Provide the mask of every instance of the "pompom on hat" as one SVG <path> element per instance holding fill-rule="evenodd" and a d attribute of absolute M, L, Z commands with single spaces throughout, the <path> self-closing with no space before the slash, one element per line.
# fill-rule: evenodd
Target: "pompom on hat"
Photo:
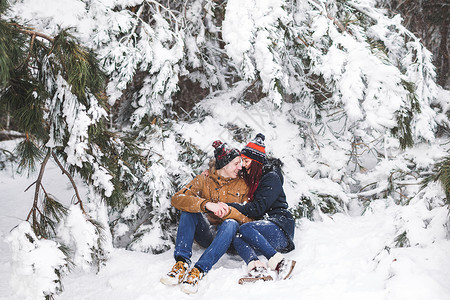
<path fill-rule="evenodd" d="M 266 160 L 265 145 L 264 143 L 265 137 L 262 133 L 258 133 L 254 139 L 250 142 L 242 149 L 241 154 L 242 156 L 250 159 L 260 164 L 264 164 Z"/>
<path fill-rule="evenodd" d="M 229 163 L 235 158 L 241 155 L 238 149 L 232 148 L 234 149 L 229 149 L 229 148 L 226 143 L 223 143 L 219 140 L 215 140 L 212 145 L 215 149 L 214 151 L 215 161 L 215 165 L 216 169 L 220 169 L 227 165 Z"/>

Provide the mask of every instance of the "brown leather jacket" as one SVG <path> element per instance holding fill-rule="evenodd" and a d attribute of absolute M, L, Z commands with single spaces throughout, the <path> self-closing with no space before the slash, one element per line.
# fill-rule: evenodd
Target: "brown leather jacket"
<path fill-rule="evenodd" d="M 173 196 L 171 202 L 174 207 L 180 210 L 193 213 L 206 212 L 205 205 L 209 201 L 213 202 L 236 203 L 242 203 L 247 200 L 246 194 L 247 196 L 248 189 L 243 179 L 239 178 L 235 179 L 220 177 L 215 170 L 207 176 L 203 175 L 196 176 L 188 185 L 184 187 Z M 242 224 L 253 220 L 244 215 L 234 208 L 230 206 L 230 212 L 222 219 L 234 219 Z M 209 212 L 208 218 L 212 224 L 220 223 L 222 220 L 210 213 Z"/>

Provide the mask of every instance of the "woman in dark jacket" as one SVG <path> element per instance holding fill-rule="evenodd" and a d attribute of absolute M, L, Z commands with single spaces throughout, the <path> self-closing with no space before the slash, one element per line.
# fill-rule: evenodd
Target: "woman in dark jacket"
<path fill-rule="evenodd" d="M 266 266 L 256 255 L 263 254 L 268 260 L 268 267 L 275 272 L 277 279 L 285 279 L 289 278 L 296 262 L 286 258 L 280 253 L 287 253 L 294 249 L 293 239 L 295 227 L 295 222 L 292 215 L 288 210 L 288 206 L 283 188 L 283 176 L 281 172 L 281 161 L 277 159 L 267 159 L 265 154 L 264 135 L 260 134 L 242 150 L 241 155 L 245 169 L 244 178 L 249 188 L 249 201 L 245 204 L 231 203 L 227 204 L 234 207 L 243 214 L 255 220 L 241 225 L 238 233 L 233 242 L 235 249 L 247 264 L 249 273 L 247 277 L 241 278 L 240 283 L 262 280 L 273 280 L 272 276 L 268 274 Z"/>

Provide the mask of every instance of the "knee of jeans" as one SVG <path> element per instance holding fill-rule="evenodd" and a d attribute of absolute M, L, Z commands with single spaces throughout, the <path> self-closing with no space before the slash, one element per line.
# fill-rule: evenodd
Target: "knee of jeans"
<path fill-rule="evenodd" d="M 239 228 L 239 232 L 245 234 L 248 230 L 252 230 L 253 229 L 253 225 L 250 221 L 249 223 L 245 223 L 240 226 Z"/>
<path fill-rule="evenodd" d="M 227 229 L 231 229 L 237 231 L 238 227 L 239 227 L 239 223 L 236 220 L 232 219 L 227 219 L 223 221 L 222 226 L 226 227 Z"/>

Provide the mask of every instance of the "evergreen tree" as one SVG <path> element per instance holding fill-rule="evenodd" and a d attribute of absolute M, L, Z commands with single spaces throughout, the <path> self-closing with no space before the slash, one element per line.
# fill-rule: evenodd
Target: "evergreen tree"
<path fill-rule="evenodd" d="M 39 32 L 6 17 L 8 7 L 6 1 L 2 0 L 0 4 L 0 105 L 2 114 L 6 112 L 12 116 L 16 129 L 24 133 L 24 138 L 16 147 L 14 155 L 18 162 L 18 170 L 32 175 L 38 169 L 37 178 L 27 189 L 34 187 L 34 197 L 31 209 L 26 219 L 31 224 L 33 238 L 22 225 L 15 229 L 17 236 L 26 235 L 21 241 L 30 243 L 29 246 L 18 247 L 17 251 L 30 247 L 39 247 L 40 239 L 51 239 L 57 241 L 54 251 L 65 254 L 67 259 L 73 261 L 78 265 L 100 265 L 107 256 L 107 221 L 102 223 L 91 217 L 97 213 L 88 203 L 99 195 L 113 208 L 123 207 L 125 200 L 121 179 L 116 174 L 132 172 L 124 165 L 140 158 L 134 144 L 106 130 L 106 117 L 107 99 L 105 95 L 106 75 L 100 66 L 97 56 L 93 51 L 83 46 L 66 28 L 53 37 Z M 63 205 L 48 192 L 42 182 L 48 160 L 53 160 L 72 183 L 75 201 L 73 206 L 69 209 Z M 47 298 L 61 291 L 60 277 L 70 264 L 58 262 L 53 266 L 58 278 L 59 287 L 41 291 Z M 76 174 L 80 175 L 94 191 L 89 199 L 83 199 L 72 177 Z M 72 233 L 62 233 L 63 224 L 72 222 L 77 220 L 67 228 L 84 227 L 82 231 L 89 234 L 85 236 L 75 235 L 69 240 L 63 240 Z M 85 249 L 83 253 L 77 254 L 80 249 Z"/>
<path fill-rule="evenodd" d="M 100 96 L 104 85 L 105 76 L 99 67 L 94 54 L 81 46 L 67 30 L 63 30 L 55 37 L 51 37 L 14 22 L 2 18 L 0 22 L 1 38 L 0 50 L 2 54 L 1 65 L 1 85 L 0 104 L 15 120 L 17 129 L 25 133 L 25 139 L 18 144 L 15 152 L 19 162 L 19 171 L 33 172 L 40 165 L 39 176 L 35 183 L 35 195 L 33 207 L 28 219 L 30 220 L 37 235 L 48 238 L 47 227 L 40 224 L 49 218 L 44 213 L 51 205 L 55 210 L 55 217 L 65 212 L 54 200 L 49 198 L 46 192 L 43 211 L 38 208 L 42 177 L 48 160 L 54 158 L 63 172 L 71 178 L 71 175 L 59 161 L 62 158 L 66 164 L 77 166 L 81 172 L 83 160 L 87 161 L 86 157 L 87 147 L 78 147 L 75 143 L 84 142 L 86 146 L 88 137 L 94 138 L 101 119 L 105 114 Z M 2 1 L 2 16 L 7 8 L 6 1 Z M 78 203 L 82 209 L 82 202 L 77 192 Z"/>

